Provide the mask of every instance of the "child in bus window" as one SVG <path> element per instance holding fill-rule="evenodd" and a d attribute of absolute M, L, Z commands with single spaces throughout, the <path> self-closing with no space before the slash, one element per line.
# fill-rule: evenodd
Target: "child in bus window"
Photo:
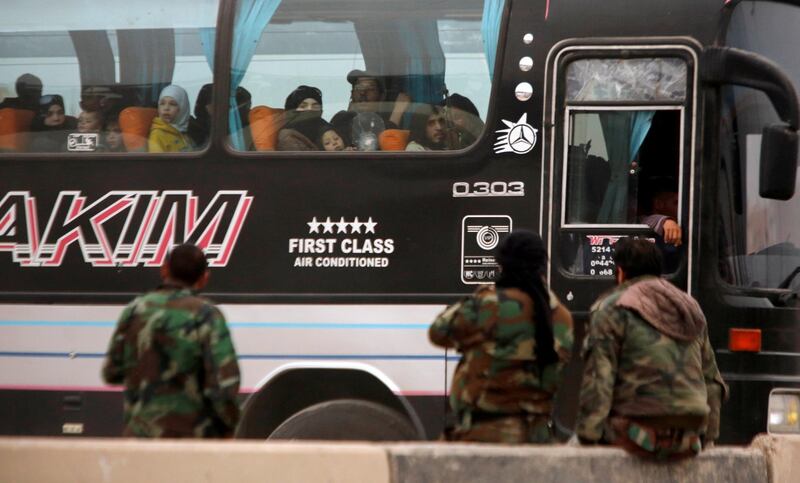
<path fill-rule="evenodd" d="M 77 126 L 78 133 L 100 133 L 103 125 L 103 117 L 101 111 L 82 111 L 78 117 Z"/>
<path fill-rule="evenodd" d="M 103 130 L 104 144 L 109 152 L 125 152 L 126 150 L 123 140 L 121 129 L 117 119 L 112 119 L 107 121 Z"/>
<path fill-rule="evenodd" d="M 334 127 L 328 124 L 322 128 L 320 137 L 318 143 L 322 146 L 325 151 L 351 151 L 355 148 L 346 145 L 344 139 Z"/>
<path fill-rule="evenodd" d="M 31 152 L 59 152 L 66 151 L 66 141 L 67 133 L 73 131 L 76 127 L 76 121 L 74 117 L 65 115 L 63 98 L 59 95 L 43 95 L 39 101 L 39 108 L 32 124 L 33 137 L 30 148 Z"/>
<path fill-rule="evenodd" d="M 175 152 L 188 151 L 192 149 L 192 144 L 187 134 L 190 114 L 188 96 L 184 89 L 176 85 L 169 85 L 163 89 L 159 97 L 158 106 L 158 114 L 153 121 L 148 139 L 148 152 Z"/>

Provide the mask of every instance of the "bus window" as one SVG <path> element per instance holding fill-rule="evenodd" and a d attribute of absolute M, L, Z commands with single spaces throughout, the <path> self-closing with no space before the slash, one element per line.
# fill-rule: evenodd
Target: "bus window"
<path fill-rule="evenodd" d="M 484 1 L 446 0 L 434 3 L 417 0 L 394 2 L 369 0 L 312 2 L 289 0 L 278 2 L 254 0 L 249 10 L 239 9 L 234 29 L 232 85 L 245 87 L 252 95 L 252 111 L 240 127 L 232 118 L 230 143 L 235 149 L 265 151 L 425 151 L 463 149 L 472 145 L 482 135 L 488 107 L 491 82 L 483 40 L 491 29 L 482 21 Z"/>
<path fill-rule="evenodd" d="M 687 66 L 681 58 L 635 58 L 631 59 L 583 59 L 572 62 L 566 68 L 565 103 L 565 145 L 562 211 L 563 242 L 561 254 L 565 269 L 574 274 L 610 276 L 610 258 L 606 267 L 593 251 L 608 250 L 619 230 L 651 238 L 662 246 L 667 258 L 667 272 L 677 270 L 680 260 L 678 244 L 670 238 L 672 231 L 681 224 L 683 128 L 687 83 Z M 598 235 L 605 235 L 600 246 L 591 245 Z"/>
<path fill-rule="evenodd" d="M 778 122 L 779 118 L 765 94 L 751 89 L 735 87 L 723 90 L 723 108 L 721 122 L 721 154 L 720 195 L 719 266 L 721 278 L 730 284 L 752 291 L 753 298 L 744 297 L 739 301 L 751 304 L 768 303 L 774 306 L 800 308 L 800 216 L 800 184 L 796 188 L 794 197 L 786 202 L 760 198 L 758 189 L 761 130 L 764 125 Z M 785 46 L 800 43 L 797 26 L 800 21 L 800 7 L 777 3 L 745 1 L 738 5 L 732 16 L 727 38 L 728 45 L 760 54 L 779 64 L 782 70 L 794 81 L 795 89 L 800 90 L 800 60 L 795 50 Z M 759 293 L 759 289 L 771 289 L 770 293 Z"/>
<path fill-rule="evenodd" d="M 204 112 L 195 102 L 203 86 L 212 82 L 212 72 L 206 59 L 213 59 L 213 45 L 204 41 L 214 29 L 219 0 L 161 2 L 148 0 L 133 4 L 120 0 L 110 0 L 89 9 L 86 2 L 66 1 L 53 8 L 52 2 L 32 0 L 14 5 L 14 14 L 0 17 L 0 152 L 61 153 L 104 153 L 158 151 L 180 152 L 198 150 L 206 142 L 210 126 Z M 163 90 L 167 98 L 159 112 L 159 98 Z M 209 89 L 205 104 L 211 103 Z"/>

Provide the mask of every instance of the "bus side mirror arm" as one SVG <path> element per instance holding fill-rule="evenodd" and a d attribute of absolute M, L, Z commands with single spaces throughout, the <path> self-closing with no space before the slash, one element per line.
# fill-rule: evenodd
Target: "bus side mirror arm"
<path fill-rule="evenodd" d="M 732 84 L 752 88 L 765 93 L 783 122 L 765 126 L 762 135 L 760 161 L 759 192 L 761 197 L 770 199 L 787 200 L 794 196 L 798 159 L 798 146 L 800 142 L 800 103 L 792 82 L 777 64 L 757 54 L 739 49 L 724 47 L 708 47 L 703 53 L 701 76 L 704 83 L 712 85 Z"/>

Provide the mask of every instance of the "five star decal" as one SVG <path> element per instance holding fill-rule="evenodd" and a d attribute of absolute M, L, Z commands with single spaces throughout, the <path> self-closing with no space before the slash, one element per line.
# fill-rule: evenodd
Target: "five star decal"
<path fill-rule="evenodd" d="M 311 221 L 307 222 L 309 229 L 309 234 L 315 233 L 320 234 L 330 233 L 331 234 L 356 234 L 354 233 L 363 234 L 376 233 L 375 229 L 378 223 L 373 221 L 372 217 L 368 217 L 367 221 L 360 221 L 358 217 L 353 218 L 352 221 L 347 221 L 344 217 L 340 217 L 338 221 L 332 221 L 331 217 L 327 217 L 321 221 L 316 218 L 318 217 L 313 217 Z"/>
<path fill-rule="evenodd" d="M 525 154 L 531 151 L 536 145 L 538 130 L 527 123 L 527 113 L 524 113 L 516 123 L 503 119 L 502 123 L 508 128 L 495 131 L 498 135 L 494 148 L 496 154 L 512 152 L 518 154 Z"/>

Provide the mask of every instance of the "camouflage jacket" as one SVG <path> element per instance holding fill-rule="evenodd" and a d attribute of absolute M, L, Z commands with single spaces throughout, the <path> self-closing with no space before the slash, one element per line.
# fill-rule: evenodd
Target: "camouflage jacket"
<path fill-rule="evenodd" d="M 236 355 L 224 317 L 212 303 L 196 295 L 186 287 L 162 286 L 157 290 L 138 297 L 124 309 L 112 337 L 102 372 L 104 380 L 111 384 L 124 384 L 124 435 L 142 437 L 224 437 L 232 435 L 239 417 L 237 398 L 239 386 L 239 371 Z"/>
<path fill-rule="evenodd" d="M 706 322 L 698 303 L 687 294 L 661 278 L 643 277 L 622 284 L 595 304 L 581 354 L 585 363 L 576 431 L 583 440 L 595 441 L 612 439 L 609 418 L 615 416 L 638 418 L 683 417 L 701 422 L 697 428 L 689 428 L 705 434 L 706 440 L 713 441 L 718 437 L 720 406 L 728 390 L 716 366 L 714 353 L 709 341 Z"/>
<path fill-rule="evenodd" d="M 527 294 L 517 289 L 496 289 L 492 286 L 486 285 L 478 288 L 473 295 L 445 310 L 433 323 L 429 330 L 429 338 L 436 345 L 456 349 L 463 355 L 455 371 L 451 391 L 451 404 L 457 415 L 466 410 L 499 413 L 523 413 L 550 414 L 552 399 L 561 382 L 563 368 L 570 358 L 573 342 L 572 318 L 565 309 L 553 312 L 554 347 L 559 357 L 559 362 L 549 365 L 541 373 L 535 361 L 534 342 L 533 302 Z M 558 300 L 551 294 L 551 311 L 560 307 Z"/>

